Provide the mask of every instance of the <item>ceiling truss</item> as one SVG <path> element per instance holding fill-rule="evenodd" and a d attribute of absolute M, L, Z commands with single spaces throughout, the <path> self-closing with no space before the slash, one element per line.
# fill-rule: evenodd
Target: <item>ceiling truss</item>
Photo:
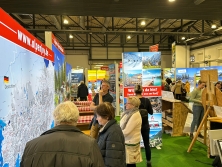
<path fill-rule="evenodd" d="M 221 27 L 221 20 L 194 20 L 172 19 L 158 19 L 136 18 L 107 17 L 83 16 L 55 15 L 30 14 L 30 19 L 23 19 L 20 14 L 13 13 L 9 14 L 20 23 L 24 27 L 41 41 L 45 43 L 44 34 L 45 31 L 52 31 L 64 48 L 79 48 L 81 49 L 95 47 L 108 47 L 113 48 L 117 47 L 126 48 L 132 47 L 140 49 L 148 48 L 150 45 L 159 44 L 160 48 L 170 51 L 172 42 L 176 41 L 177 43 L 190 45 L 195 43 L 221 35 L 221 31 L 214 32 L 211 28 L 211 24 L 214 23 Z M 64 24 L 63 22 L 64 18 L 68 20 L 69 24 Z M 183 35 L 187 40 L 180 40 Z M 141 21 L 145 21 L 145 25 L 141 25 Z M 68 38 L 71 34 L 73 38 Z M 131 38 L 127 39 L 130 34 Z"/>

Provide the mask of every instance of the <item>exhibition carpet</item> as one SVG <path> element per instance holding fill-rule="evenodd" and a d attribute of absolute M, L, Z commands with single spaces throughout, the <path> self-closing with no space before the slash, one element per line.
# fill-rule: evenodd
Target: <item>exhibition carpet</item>
<path fill-rule="evenodd" d="M 207 155 L 207 146 L 203 144 L 198 141 L 196 141 L 190 153 L 186 152 L 191 142 L 188 136 L 178 137 L 171 137 L 171 136 L 167 134 L 163 134 L 163 139 L 162 137 L 163 145 L 159 150 L 155 148 L 151 148 L 152 156 L 152 167 L 207 167 L 212 166 L 213 159 L 208 158 Z M 145 162 L 146 164 L 145 157 L 145 153 L 143 148 L 142 150 L 143 162 L 137 164 L 137 167 L 145 167 Z"/>
<path fill-rule="evenodd" d="M 163 144 L 161 148 L 162 149 L 151 148 L 152 156 L 152 167 L 208 167 L 212 166 L 213 159 L 208 158 L 207 155 L 207 146 L 203 144 L 198 141 L 196 141 L 190 153 L 186 152 L 189 146 L 191 141 L 188 136 L 175 137 L 171 137 L 170 135 L 164 133 L 162 137 Z M 142 152 L 143 162 L 137 164 L 137 167 L 146 167 L 146 162 L 144 149 L 142 149 Z M 116 117 L 116 118 L 119 123 L 119 117 Z"/>

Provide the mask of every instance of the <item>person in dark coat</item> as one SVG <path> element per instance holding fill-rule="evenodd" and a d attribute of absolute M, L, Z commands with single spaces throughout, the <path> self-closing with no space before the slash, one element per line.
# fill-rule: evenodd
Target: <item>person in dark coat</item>
<path fill-rule="evenodd" d="M 148 120 L 148 113 L 146 117 L 142 117 L 142 121 L 141 134 L 143 139 L 145 150 L 146 157 L 147 163 L 147 167 L 152 167 L 151 162 L 151 151 L 150 147 L 149 138 L 150 128 Z M 137 97 L 140 99 L 141 103 L 139 107 L 139 109 L 146 109 L 150 115 L 153 115 L 153 109 L 151 104 L 148 98 L 146 98 L 142 97 L 142 86 L 140 85 L 136 85 L 134 91 Z"/>
<path fill-rule="evenodd" d="M 80 98 L 80 101 L 87 101 L 88 92 L 88 88 L 84 83 L 84 81 L 81 81 L 79 87 L 78 85 L 78 89 L 77 98 Z"/>
<path fill-rule="evenodd" d="M 20 167 L 82 167 L 104 167 L 104 163 L 101 154 L 100 150 L 97 144 L 96 140 L 88 136 L 83 133 L 76 127 L 77 121 L 79 117 L 79 113 L 78 109 L 73 102 L 67 101 L 62 103 L 57 106 L 53 113 L 55 123 L 55 127 L 45 132 L 39 137 L 32 140 L 27 143 L 21 160 Z"/>
<path fill-rule="evenodd" d="M 118 122 L 114 119 L 115 115 L 115 110 L 113 106 L 108 102 L 104 102 L 96 107 L 95 112 L 97 116 L 97 119 L 99 123 L 102 127 L 99 132 L 98 140 L 97 141 L 103 157 L 105 165 L 105 167 L 126 167 L 125 146 L 125 141 L 124 136 L 120 127 L 117 123 Z"/>

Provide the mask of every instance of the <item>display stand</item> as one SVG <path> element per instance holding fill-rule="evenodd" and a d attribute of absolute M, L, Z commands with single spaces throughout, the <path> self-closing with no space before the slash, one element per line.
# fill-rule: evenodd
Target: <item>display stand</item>
<path fill-rule="evenodd" d="M 79 112 L 79 118 L 77 123 L 77 127 L 82 131 L 87 133 L 87 132 L 89 129 L 89 125 L 94 115 L 94 111 L 91 111 L 90 108 L 91 101 L 74 101 L 74 102 L 78 108 Z"/>
<path fill-rule="evenodd" d="M 187 151 L 188 152 L 190 152 L 204 124 L 204 144 L 206 144 L 206 138 L 207 122 L 207 118 L 210 114 L 210 116 L 215 116 L 215 114 L 213 111 L 213 110 L 212 106 L 217 104 L 217 102 L 214 89 L 215 90 L 214 86 L 213 81 L 217 81 L 218 79 L 218 71 L 216 70 L 202 70 L 201 73 L 201 80 L 206 82 L 207 83 L 207 87 L 202 93 L 202 102 L 204 109 L 204 116 L 197 130 L 197 131 L 194 136 L 192 141 L 191 142 Z"/>
<path fill-rule="evenodd" d="M 188 112 L 191 112 L 189 108 L 183 103 L 179 100 L 172 99 L 162 98 L 162 115 L 163 129 L 167 131 L 171 131 L 172 129 L 171 135 L 174 136 L 181 136 L 185 135 L 183 132 L 184 127 L 186 120 Z"/>

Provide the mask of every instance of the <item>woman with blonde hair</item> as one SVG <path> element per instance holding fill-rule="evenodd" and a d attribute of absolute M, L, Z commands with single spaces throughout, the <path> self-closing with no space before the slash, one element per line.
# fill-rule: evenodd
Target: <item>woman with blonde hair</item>
<path fill-rule="evenodd" d="M 120 122 L 120 126 L 123 132 L 125 139 L 126 157 L 126 161 L 127 167 L 136 167 L 136 163 L 138 163 L 142 161 L 141 151 L 140 147 L 141 131 L 142 120 L 141 116 L 139 112 L 139 107 L 141 102 L 140 102 L 139 98 L 135 96 L 132 96 L 127 98 L 126 108 L 124 112 L 122 114 Z"/>

